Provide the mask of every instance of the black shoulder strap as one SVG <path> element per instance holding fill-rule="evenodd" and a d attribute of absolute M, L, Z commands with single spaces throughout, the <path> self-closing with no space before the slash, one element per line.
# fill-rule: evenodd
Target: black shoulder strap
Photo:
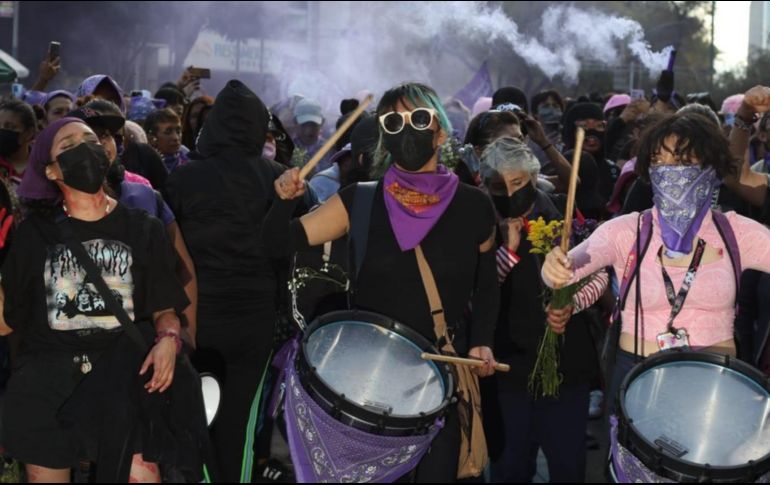
<path fill-rule="evenodd" d="M 371 214 L 378 181 L 370 182 L 359 182 L 355 189 L 352 212 L 350 219 L 349 241 L 350 247 L 349 256 L 351 261 L 350 274 L 352 277 L 352 283 L 351 288 L 355 289 L 361 267 L 363 263 L 367 248 Z"/>
<path fill-rule="evenodd" d="M 74 230 L 69 219 L 64 219 L 58 223 L 64 242 L 77 260 L 87 273 L 88 280 L 96 287 L 110 312 L 117 318 L 124 330 L 133 341 L 145 352 L 149 351 L 149 347 L 145 340 L 121 304 L 117 301 L 109 287 L 103 278 L 100 271 L 95 263 L 83 246 L 75 236 Z"/>

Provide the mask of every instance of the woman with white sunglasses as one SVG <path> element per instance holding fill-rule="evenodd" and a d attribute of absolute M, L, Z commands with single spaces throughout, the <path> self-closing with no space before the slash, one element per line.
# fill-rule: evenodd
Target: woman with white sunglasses
<path fill-rule="evenodd" d="M 413 83 L 397 86 L 384 94 L 377 108 L 380 130 L 374 169 L 380 179 L 376 187 L 369 222 L 367 247 L 356 281 L 355 307 L 387 315 L 419 332 L 433 343 L 437 340 L 431 310 L 419 269 L 415 249 L 422 250 L 436 281 L 448 327 L 458 354 L 484 360 L 487 364 L 476 371 L 482 377 L 493 374 L 496 362 L 491 349 L 499 304 L 494 253 L 495 214 L 489 198 L 479 189 L 460 183 L 456 175 L 438 162 L 438 149 L 446 140 L 451 127 L 439 98 L 430 87 Z M 276 201 L 263 226 L 263 241 L 277 253 L 288 248 L 293 251 L 335 240 L 348 234 L 355 204 L 356 185 L 348 186 L 315 211 L 288 223 L 297 201 L 306 190 L 297 169 L 285 172 L 274 184 L 280 199 Z M 413 478 L 418 482 L 455 482 L 461 436 L 457 408 L 453 405 L 444 427 L 419 465 Z M 470 301 L 472 309 L 468 318 L 464 315 Z"/>

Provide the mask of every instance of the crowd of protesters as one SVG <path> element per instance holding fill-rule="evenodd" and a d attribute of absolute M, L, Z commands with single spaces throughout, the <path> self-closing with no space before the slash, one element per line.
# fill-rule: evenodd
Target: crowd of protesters
<path fill-rule="evenodd" d="M 290 466 L 272 458 L 271 437 L 285 424 L 268 413 L 272 356 L 295 331 L 288 287 L 296 263 L 318 267 L 330 261 L 351 272 L 347 240 L 359 182 L 377 181 L 366 252 L 356 273 L 356 307 L 388 315 L 434 341 L 434 325 L 414 255 L 418 247 L 432 267 L 457 352 L 487 362 L 478 369 L 492 482 L 531 482 L 539 448 L 546 457 L 551 481 L 583 482 L 585 478 L 588 421 L 610 413 L 620 382 L 639 357 L 657 353 L 654 337 L 665 330 L 670 310 L 658 268 L 663 260 L 676 282 L 683 279 L 695 246 L 702 245 L 703 272 L 681 310 L 693 348 L 728 353 L 770 373 L 769 331 L 770 213 L 770 88 L 758 86 L 726 100 L 720 109 L 706 93 L 682 97 L 664 82 L 646 99 L 619 93 L 575 97 L 549 89 L 533 94 L 508 86 L 466 108 L 458 99 L 441 100 L 431 87 L 411 82 L 376 95 L 377 107 L 364 113 L 322 158 L 304 183 L 297 173 L 325 144 L 330 123 L 339 127 L 364 100 L 363 94 L 340 101 L 339 113 L 325 113 L 320 102 L 297 93 L 271 106 L 240 81 L 231 81 L 215 96 L 207 96 L 194 68 L 154 92 L 134 91 L 132 97 L 107 74 L 91 75 L 70 90 L 44 91 L 60 66 L 52 60 L 45 67 L 46 79 L 17 99 L 0 99 L 0 260 L 2 275 L 0 332 L 4 338 L 4 393 L 1 446 L 6 456 L 22 463 L 29 482 L 62 482 L 88 462 L 94 475 L 108 481 L 204 480 L 203 469 L 212 481 L 292 481 Z M 622 325 L 613 367 L 608 370 L 601 352 L 641 212 L 653 208 L 652 248 L 641 264 L 646 334 Z M 569 253 L 535 254 L 529 234 L 532 223 L 563 220 L 578 127 L 585 129 L 576 199 L 578 219 L 596 221 L 596 231 Z M 418 482 L 455 480 L 461 423 L 455 409 L 410 478 Z M 528 383 L 546 328 L 566 337 L 558 351 L 562 380 L 557 398 L 533 396 Z M 670 197 L 665 184 L 674 174 L 679 185 L 704 184 L 708 200 L 689 201 L 699 214 L 682 233 L 669 218 Z M 314 281 L 300 292 L 298 305 L 306 321 L 349 305 L 340 287 Z M 209 431 L 194 370 L 214 373 L 222 385 L 221 409 Z M 736 238 L 745 273 L 735 280 L 718 276 L 731 271 L 712 211 L 722 213 Z M 568 285 L 593 274 L 565 309 L 550 307 L 545 288 Z M 627 304 L 620 320 L 634 322 L 634 305 Z M 493 372 L 497 361 L 511 365 L 510 373 Z"/>

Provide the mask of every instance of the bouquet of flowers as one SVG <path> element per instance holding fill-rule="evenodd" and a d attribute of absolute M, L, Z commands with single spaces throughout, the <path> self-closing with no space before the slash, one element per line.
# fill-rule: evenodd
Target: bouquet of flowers
<path fill-rule="evenodd" d="M 563 377 L 558 371 L 559 361 L 559 335 L 553 332 L 546 322 L 546 330 L 539 346 L 538 354 L 534 368 L 529 377 L 529 391 L 534 395 L 540 395 L 544 397 L 556 397 Z M 542 217 L 530 224 L 528 239 L 533 245 L 529 253 L 545 255 L 561 244 L 564 221 L 556 220 L 546 223 Z M 549 301 L 551 309 L 561 309 L 571 305 L 575 294 L 592 279 L 592 275 L 581 281 L 560 289 L 547 290 L 544 300 Z M 569 246 L 573 247 L 589 237 L 597 225 L 596 221 L 580 218 L 573 220 Z"/>

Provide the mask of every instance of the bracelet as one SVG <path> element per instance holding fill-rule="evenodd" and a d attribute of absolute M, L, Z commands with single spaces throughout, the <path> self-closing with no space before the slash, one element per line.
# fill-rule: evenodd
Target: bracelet
<path fill-rule="evenodd" d="M 733 126 L 743 131 L 747 132 L 751 132 L 754 123 L 758 120 L 758 115 L 754 114 L 751 120 L 748 121 L 736 115 L 734 119 Z"/>
<path fill-rule="evenodd" d="M 553 144 L 551 143 L 544 147 L 541 147 L 541 149 L 543 152 L 547 152 L 549 149 L 553 147 Z"/>
<path fill-rule="evenodd" d="M 177 355 L 181 353 L 182 347 L 182 341 L 179 333 L 175 331 L 169 330 L 164 330 L 157 333 L 155 340 L 155 344 L 159 343 L 163 338 L 170 337 L 174 337 L 177 349 L 176 351 Z"/>

